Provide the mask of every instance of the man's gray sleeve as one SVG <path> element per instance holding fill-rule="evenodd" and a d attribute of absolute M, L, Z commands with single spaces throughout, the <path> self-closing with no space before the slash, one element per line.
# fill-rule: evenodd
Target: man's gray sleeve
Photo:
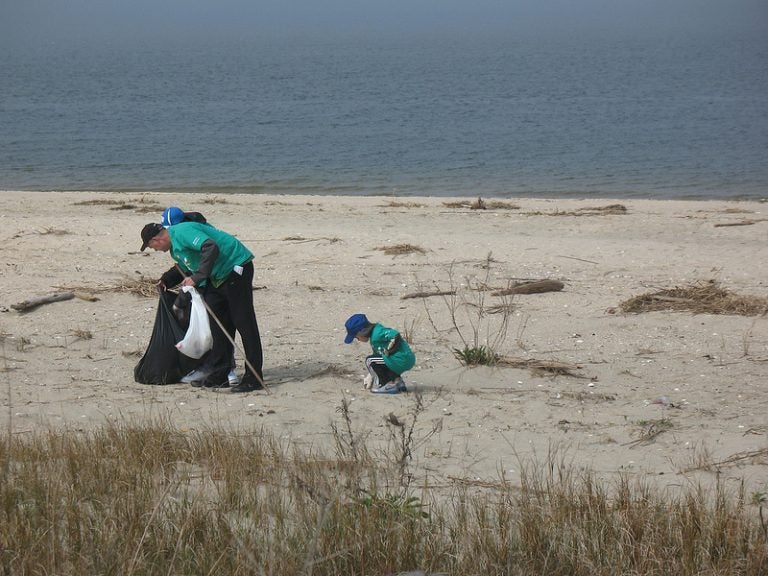
<path fill-rule="evenodd" d="M 212 239 L 206 239 L 201 246 L 200 262 L 198 268 L 191 276 L 196 285 L 208 278 L 209 278 L 215 262 L 219 254 L 219 247 Z"/>

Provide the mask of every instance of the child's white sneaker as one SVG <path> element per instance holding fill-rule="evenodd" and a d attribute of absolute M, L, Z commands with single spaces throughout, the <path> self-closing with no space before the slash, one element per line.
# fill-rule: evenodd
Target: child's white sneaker
<path fill-rule="evenodd" d="M 384 385 L 377 388 L 373 388 L 371 391 L 372 393 L 381 394 L 398 394 L 402 392 L 407 392 L 407 388 L 403 379 L 399 377 L 394 380 L 389 382 Z"/>
<path fill-rule="evenodd" d="M 369 374 L 364 377 L 363 385 L 366 390 L 370 389 L 372 386 L 373 381 L 373 377 Z"/>

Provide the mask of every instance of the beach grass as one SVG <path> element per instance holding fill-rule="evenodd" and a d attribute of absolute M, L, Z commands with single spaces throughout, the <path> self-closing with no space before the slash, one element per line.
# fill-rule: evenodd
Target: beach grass
<path fill-rule="evenodd" d="M 600 575 L 631 574 L 764 574 L 768 568 L 768 536 L 761 498 L 718 484 L 710 490 L 693 485 L 673 493 L 627 475 L 608 483 L 600 482 L 589 470 L 572 468 L 555 448 L 540 462 L 520 462 L 519 479 L 480 483 L 425 478 L 414 462 L 414 427 L 420 413 L 417 399 L 409 418 L 388 421 L 392 442 L 376 447 L 357 428 L 344 401 L 339 408 L 341 424 L 332 428 L 337 444 L 330 454 L 286 444 L 261 430 L 181 430 L 167 422 L 114 424 L 92 431 L 61 430 L 5 437 L 0 452 L 3 480 L 0 484 L 0 573 L 5 574 L 251 574 L 380 575 L 401 573 L 475 575 L 501 574 Z"/>

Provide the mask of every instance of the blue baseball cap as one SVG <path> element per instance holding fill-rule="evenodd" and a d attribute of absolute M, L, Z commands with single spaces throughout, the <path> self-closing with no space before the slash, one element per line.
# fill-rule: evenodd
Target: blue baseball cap
<path fill-rule="evenodd" d="M 177 207 L 172 206 L 165 209 L 162 214 L 161 221 L 161 225 L 166 228 L 173 225 L 181 223 L 185 220 L 185 215 L 184 211 Z"/>
<path fill-rule="evenodd" d="M 369 322 L 367 318 L 364 314 L 354 314 L 346 321 L 345 325 L 347 332 L 347 334 L 344 340 L 345 344 L 350 344 L 355 338 L 358 333 L 369 325 Z"/>

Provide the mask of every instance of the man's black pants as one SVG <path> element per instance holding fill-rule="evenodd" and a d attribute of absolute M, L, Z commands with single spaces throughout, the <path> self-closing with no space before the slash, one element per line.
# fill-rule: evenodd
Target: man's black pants
<path fill-rule="evenodd" d="M 253 262 L 248 262 L 243 267 L 242 275 L 232 272 L 224 283 L 220 287 L 207 286 L 203 296 L 210 310 L 222 324 L 227 334 L 234 340 L 236 330 L 240 335 L 246 360 L 246 369 L 242 383 L 248 385 L 256 385 L 263 383 L 263 355 L 258 325 L 253 304 L 252 283 L 254 272 Z M 211 318 L 211 328 L 214 345 L 204 363 L 217 371 L 224 370 L 228 372 L 232 362 L 233 345 L 215 319 Z M 249 362 L 256 374 L 247 366 Z"/>

